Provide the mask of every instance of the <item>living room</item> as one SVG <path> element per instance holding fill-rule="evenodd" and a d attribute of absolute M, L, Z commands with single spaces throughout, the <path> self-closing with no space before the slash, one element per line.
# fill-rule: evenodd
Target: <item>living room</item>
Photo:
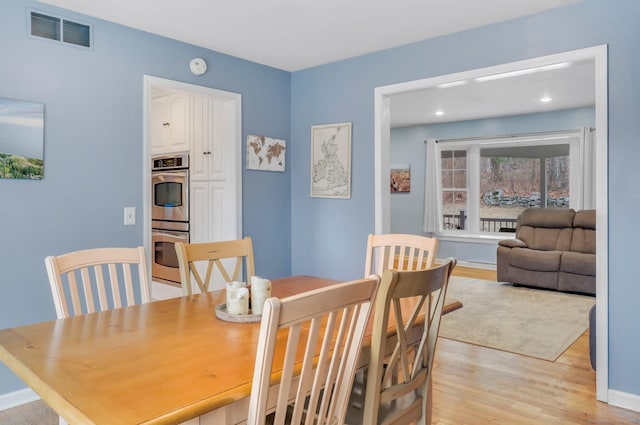
<path fill-rule="evenodd" d="M 6 35 L 0 43 L 5 65 L 0 68 L 0 96 L 45 104 L 45 178 L 39 182 L 1 180 L 0 186 L 7 202 L 0 208 L 5 223 L 0 266 L 3 270 L 0 327 L 6 328 L 55 318 L 46 282 L 44 256 L 96 245 L 139 245 L 145 241 L 141 226 L 122 227 L 122 207 L 132 205 L 142 211 L 143 118 L 142 105 L 143 75 L 150 75 L 242 93 L 243 135 L 258 133 L 288 140 L 287 171 L 267 174 L 243 170 L 243 233 L 254 238 L 257 270 L 269 277 L 296 274 L 322 275 L 330 278 L 347 279 L 361 275 L 367 234 L 375 232 L 375 141 L 374 92 L 377 87 L 441 76 L 597 46 L 608 45 L 608 128 L 597 127 L 608 139 L 608 242 L 609 370 L 606 380 L 608 400 L 637 410 L 640 405 L 640 371 L 636 360 L 639 356 L 636 301 L 640 290 L 635 283 L 634 260 L 635 233 L 629 230 L 639 201 L 626 187 L 638 178 L 635 135 L 640 98 L 634 89 L 640 64 L 635 53 L 640 37 L 636 19 L 640 11 L 637 2 L 630 0 L 585 0 L 533 15 L 321 66 L 289 72 L 104 21 L 36 1 L 14 0 L 4 3 L 0 24 Z M 310 126 L 346 121 L 353 123 L 353 172 L 351 200 L 310 198 L 309 193 Z M 26 36 L 26 14 L 29 7 L 92 23 L 95 33 L 95 47 L 91 51 L 55 46 Z M 0 394 L 19 391 L 25 386 L 3 366 L 0 370 Z M 193 57 L 204 57 L 211 67 L 203 76 L 193 76 L 187 66 Z"/>

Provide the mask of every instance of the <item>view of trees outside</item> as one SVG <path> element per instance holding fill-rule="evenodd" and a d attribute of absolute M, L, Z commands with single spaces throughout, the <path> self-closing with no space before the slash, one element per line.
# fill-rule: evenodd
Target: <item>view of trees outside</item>
<path fill-rule="evenodd" d="M 535 158 L 488 156 L 480 156 L 480 199 L 476 201 L 480 203 L 481 231 L 498 231 L 498 229 L 488 225 L 482 219 L 516 219 L 525 208 L 541 206 L 541 173 L 540 160 L 544 161 L 544 180 L 546 184 L 547 207 L 569 208 L 569 155 L 547 158 Z M 462 216 L 461 210 L 467 211 L 468 191 L 466 150 L 442 152 L 442 189 L 443 209 L 445 228 L 459 228 L 459 218 L 447 219 L 447 215 L 454 216 Z M 504 223 L 495 226 L 502 227 Z M 512 227 L 511 223 L 505 227 Z M 451 225 L 455 221 L 456 225 Z"/>
<path fill-rule="evenodd" d="M 466 150 L 441 151 L 442 160 L 441 171 L 441 178 L 443 215 L 453 215 L 458 214 L 461 209 L 467 210 L 467 161 Z"/>

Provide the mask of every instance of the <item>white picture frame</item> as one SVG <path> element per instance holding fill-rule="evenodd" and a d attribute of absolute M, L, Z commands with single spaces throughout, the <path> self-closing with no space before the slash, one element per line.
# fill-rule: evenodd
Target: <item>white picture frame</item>
<path fill-rule="evenodd" d="M 246 170 L 285 172 L 286 148 L 286 140 L 282 139 L 277 139 L 259 135 L 247 134 L 247 143 Z"/>
<path fill-rule="evenodd" d="M 336 124 L 316 125 L 311 127 L 311 197 L 326 198 L 349 199 L 351 195 L 351 144 L 352 122 L 345 122 Z"/>

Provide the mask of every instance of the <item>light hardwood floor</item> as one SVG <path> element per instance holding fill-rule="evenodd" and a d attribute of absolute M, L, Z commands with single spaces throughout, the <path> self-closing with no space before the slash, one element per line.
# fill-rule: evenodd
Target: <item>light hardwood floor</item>
<path fill-rule="evenodd" d="M 587 331 L 554 363 L 441 338 L 438 344 L 434 374 L 433 425 L 542 425 L 552 424 L 575 425 L 604 425 L 640 423 L 640 413 L 613 407 L 595 400 L 595 372 L 590 368 Z M 57 425 L 57 415 L 42 402 L 38 401 L 0 413 L 0 425 Z M 454 275 L 491 280 L 496 280 L 495 271 L 475 269 L 457 266 Z"/>

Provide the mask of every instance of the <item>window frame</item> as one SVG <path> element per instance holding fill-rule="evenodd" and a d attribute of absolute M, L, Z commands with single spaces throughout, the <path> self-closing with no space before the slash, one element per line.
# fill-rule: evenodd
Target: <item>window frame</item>
<path fill-rule="evenodd" d="M 470 202 L 481 198 L 480 187 L 480 156 L 481 149 L 501 147 L 518 147 L 569 144 L 569 189 L 570 193 L 569 208 L 579 209 L 577 195 L 582 189 L 582 172 L 584 157 L 584 143 L 579 130 L 570 130 L 535 134 L 502 136 L 494 137 L 439 140 L 436 144 L 437 169 L 438 206 L 439 210 L 443 211 L 442 197 L 443 193 L 442 183 L 441 156 L 443 151 L 453 151 L 466 150 L 467 178 L 467 216 L 465 229 L 443 229 L 443 214 L 439 214 L 439 220 L 437 236 L 449 240 L 461 240 L 468 241 L 472 239 L 478 242 L 492 243 L 498 239 L 514 238 L 515 234 L 492 232 L 480 232 L 480 202 Z"/>

